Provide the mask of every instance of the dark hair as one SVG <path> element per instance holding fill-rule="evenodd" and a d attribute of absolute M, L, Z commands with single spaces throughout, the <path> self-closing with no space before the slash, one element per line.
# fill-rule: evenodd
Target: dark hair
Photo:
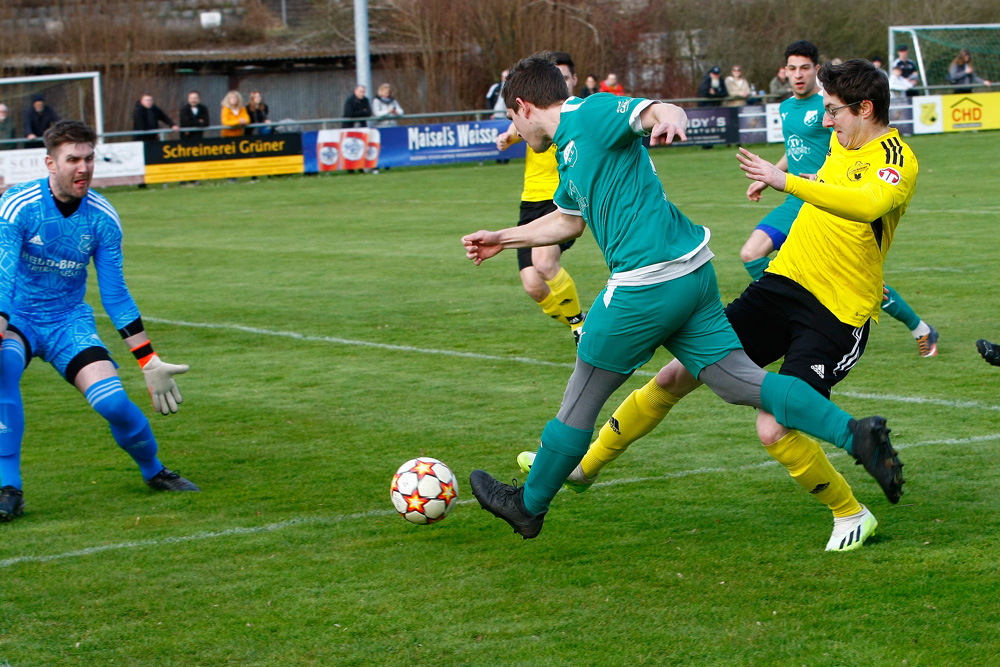
<path fill-rule="evenodd" d="M 952 65 L 963 65 L 967 63 L 971 58 L 971 54 L 968 48 L 964 48 L 959 51 L 957 57 L 952 61 Z"/>
<path fill-rule="evenodd" d="M 63 120 L 56 123 L 46 130 L 43 136 L 44 145 L 49 155 L 62 145 L 70 143 L 88 143 L 92 145 L 96 145 L 96 134 L 93 129 L 81 121 L 69 120 Z"/>
<path fill-rule="evenodd" d="M 819 53 L 818 49 L 812 42 L 804 40 L 799 40 L 789 45 L 786 49 L 784 55 L 784 59 L 786 63 L 790 55 L 796 55 L 808 58 L 812 61 L 814 65 L 819 63 Z"/>
<path fill-rule="evenodd" d="M 503 97 L 507 107 L 516 110 L 518 98 L 531 103 L 540 108 L 545 108 L 564 102 L 570 95 L 562 73 L 551 59 L 549 52 L 540 52 L 523 59 L 509 69 L 508 77 L 503 87 Z"/>
<path fill-rule="evenodd" d="M 558 66 L 562 65 L 566 65 L 569 69 L 571 75 L 575 76 L 575 65 L 569 53 L 562 51 L 553 51 L 549 56 L 553 63 Z"/>
<path fill-rule="evenodd" d="M 827 63 L 820 68 L 818 77 L 825 91 L 839 98 L 844 104 L 855 105 L 868 99 L 873 105 L 873 119 L 879 124 L 885 126 L 889 124 L 889 111 L 890 97 L 887 76 L 870 62 L 863 59 L 850 59 L 838 65 Z M 851 114 L 858 115 L 856 105 L 847 109 Z"/>

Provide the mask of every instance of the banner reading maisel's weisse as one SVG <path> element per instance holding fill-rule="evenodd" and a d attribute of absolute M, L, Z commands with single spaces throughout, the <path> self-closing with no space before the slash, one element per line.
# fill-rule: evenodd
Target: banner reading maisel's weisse
<path fill-rule="evenodd" d="M 252 176 L 302 173 L 303 166 L 301 134 L 277 134 L 165 142 L 145 144 L 146 183 L 157 183 Z"/>
<path fill-rule="evenodd" d="M 414 166 L 525 157 L 525 146 L 522 141 L 501 153 L 496 147 L 496 138 L 511 124 L 506 119 L 452 123 L 374 128 L 364 128 L 307 132 L 303 134 L 304 169 L 307 173 L 359 168 Z"/>

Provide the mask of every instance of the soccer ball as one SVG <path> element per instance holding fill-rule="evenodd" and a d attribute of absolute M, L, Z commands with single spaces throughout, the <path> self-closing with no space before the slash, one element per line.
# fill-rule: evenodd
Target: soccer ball
<path fill-rule="evenodd" d="M 403 518 L 415 524 L 429 524 L 443 520 L 455 506 L 458 496 L 458 485 L 456 477 L 449 467 L 440 461 L 430 457 L 420 457 L 408 461 L 401 466 L 392 478 L 391 489 L 391 499 L 395 508 Z"/>

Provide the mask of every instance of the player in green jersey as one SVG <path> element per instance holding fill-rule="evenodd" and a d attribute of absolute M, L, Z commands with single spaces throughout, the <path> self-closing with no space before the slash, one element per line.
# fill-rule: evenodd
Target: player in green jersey
<path fill-rule="evenodd" d="M 471 489 L 482 507 L 505 521 L 526 539 L 538 536 L 551 499 L 588 450 L 599 411 L 613 392 L 663 345 L 697 378 L 728 402 L 764 408 L 786 427 L 799 429 L 839 445 L 863 460 L 870 473 L 888 476 L 901 489 L 901 467 L 891 446 L 884 417 L 854 420 L 801 379 L 764 372 L 749 360 L 725 316 L 708 247 L 709 230 L 691 222 L 667 198 L 641 137 L 648 135 L 652 146 L 685 139 L 686 115 L 682 108 L 650 100 L 596 94 L 584 99 L 570 97 L 561 73 L 544 54 L 535 54 L 512 67 L 505 86 L 506 113 L 526 142 L 539 153 L 556 143 L 561 182 L 555 195 L 556 211 L 523 226 L 496 231 L 478 231 L 462 238 L 467 254 L 477 265 L 506 248 L 550 245 L 580 236 L 589 226 L 612 274 L 605 289 L 599 294 L 583 326 L 576 365 L 557 416 L 545 426 L 532 468 L 523 487 L 503 484 L 480 469 L 471 474 Z"/>

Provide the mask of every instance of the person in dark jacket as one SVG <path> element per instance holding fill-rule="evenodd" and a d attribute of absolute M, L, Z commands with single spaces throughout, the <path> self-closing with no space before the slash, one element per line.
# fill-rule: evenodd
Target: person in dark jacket
<path fill-rule="evenodd" d="M 721 78 L 721 69 L 717 66 L 713 66 L 705 75 L 698 89 L 698 97 L 712 99 L 699 102 L 699 106 L 706 107 L 712 107 L 719 106 L 727 96 L 726 88 Z"/>
<path fill-rule="evenodd" d="M 141 96 L 140 100 L 136 103 L 133 114 L 133 129 L 138 132 L 159 129 L 159 123 L 162 122 L 171 127 L 174 132 L 180 129 L 168 115 L 155 105 L 152 94 L 146 93 Z M 134 141 L 153 142 L 158 140 L 158 134 L 141 134 L 134 137 Z"/>
<path fill-rule="evenodd" d="M 346 100 L 344 106 L 343 116 L 347 118 L 355 118 L 363 120 L 352 121 L 347 121 L 343 123 L 343 128 L 366 127 L 367 123 L 363 119 L 373 116 L 369 100 L 366 96 L 366 87 L 362 85 L 358 85 L 354 90 L 354 94 Z"/>
<path fill-rule="evenodd" d="M 258 134 L 269 134 L 273 131 L 270 125 L 269 110 L 268 105 L 263 101 L 262 92 L 255 90 L 250 93 L 248 105 L 246 107 L 250 120 L 250 124 L 267 124 L 268 126 L 256 128 L 249 127 L 245 130 L 247 135 Z"/>
<path fill-rule="evenodd" d="M 45 131 L 60 120 L 58 114 L 49 106 L 45 102 L 44 95 L 36 94 L 32 100 L 32 105 L 25 112 L 22 125 L 26 138 L 32 141 L 25 142 L 25 148 L 35 148 L 44 146 L 42 139 Z"/>
<path fill-rule="evenodd" d="M 191 91 L 188 95 L 188 104 L 181 108 L 179 116 L 180 118 L 180 127 L 185 128 L 204 128 L 211 125 L 209 110 L 205 105 L 201 104 L 200 93 L 197 91 Z M 181 135 L 181 139 L 200 140 L 203 136 L 204 130 L 185 130 Z"/>

